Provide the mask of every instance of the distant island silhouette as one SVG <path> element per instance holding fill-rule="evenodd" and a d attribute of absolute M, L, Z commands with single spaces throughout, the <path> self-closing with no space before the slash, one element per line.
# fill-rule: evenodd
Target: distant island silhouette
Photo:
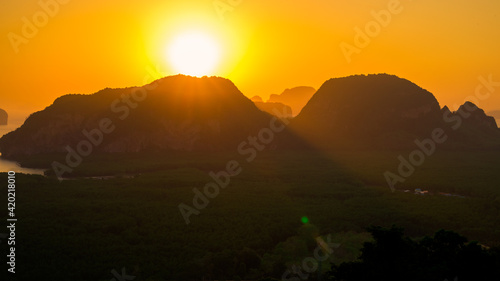
<path fill-rule="evenodd" d="M 292 108 L 288 105 L 280 102 L 263 102 L 262 98 L 259 96 L 255 96 L 251 98 L 251 99 L 257 107 L 261 110 L 277 117 L 281 119 L 289 119 L 293 118 L 292 112 Z"/>
<path fill-rule="evenodd" d="M 280 95 L 272 94 L 267 102 L 276 102 L 286 104 L 292 108 L 292 114 L 294 117 L 298 115 L 316 91 L 313 87 L 303 86 L 296 87 L 287 89 L 282 93 Z"/>
<path fill-rule="evenodd" d="M 8 125 L 8 114 L 5 110 L 1 109 L 0 110 L 0 126 Z"/>

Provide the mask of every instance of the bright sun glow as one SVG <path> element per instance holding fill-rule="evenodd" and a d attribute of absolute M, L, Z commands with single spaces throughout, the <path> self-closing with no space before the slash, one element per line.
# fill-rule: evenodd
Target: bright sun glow
<path fill-rule="evenodd" d="M 199 76 L 210 75 L 219 62 L 220 56 L 220 48 L 214 39 L 205 34 L 197 32 L 190 32 L 188 33 L 184 33 L 176 37 L 171 43 L 168 50 L 168 59 L 174 70 L 182 74 L 201 77 Z"/>

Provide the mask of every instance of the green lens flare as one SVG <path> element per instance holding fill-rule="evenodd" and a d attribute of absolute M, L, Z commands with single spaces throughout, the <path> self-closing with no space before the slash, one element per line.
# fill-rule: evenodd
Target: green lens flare
<path fill-rule="evenodd" d="M 309 221 L 309 219 L 305 216 L 301 218 L 302 223 L 307 224 Z"/>

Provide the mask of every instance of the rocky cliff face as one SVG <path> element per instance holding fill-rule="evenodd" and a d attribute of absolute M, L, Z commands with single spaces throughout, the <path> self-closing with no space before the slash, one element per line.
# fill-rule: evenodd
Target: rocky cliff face
<path fill-rule="evenodd" d="M 42 111 L 32 114 L 20 128 L 4 136 L 0 141 L 0 151 L 3 156 L 13 158 L 27 155 L 66 152 L 68 148 L 85 150 L 82 141 L 92 142 L 93 151 L 108 152 L 132 152 L 166 150 L 191 151 L 205 151 L 236 150 L 238 144 L 263 128 L 269 127 L 271 116 L 261 111 L 227 79 L 212 77 L 197 78 L 179 75 L 163 78 L 145 86 L 121 89 L 106 89 L 91 95 L 67 95 L 57 99 L 53 104 Z"/>
<path fill-rule="evenodd" d="M 310 141 L 321 146 L 330 146 L 335 144 L 341 146 L 352 146 L 350 145 L 392 147 L 410 143 L 416 136 L 428 134 L 430 129 L 440 122 L 440 107 L 438 102 L 432 94 L 407 80 L 385 74 L 365 76 L 361 75 L 332 79 L 324 83 L 297 117 L 292 122 L 293 129 Z"/>
<path fill-rule="evenodd" d="M 0 126 L 3 126 L 8 124 L 8 115 L 6 111 L 2 109 L 0 109 Z"/>

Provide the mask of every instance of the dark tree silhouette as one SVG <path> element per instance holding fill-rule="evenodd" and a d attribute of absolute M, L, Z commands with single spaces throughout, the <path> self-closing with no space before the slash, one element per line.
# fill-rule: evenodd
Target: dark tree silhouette
<path fill-rule="evenodd" d="M 343 263 L 337 266 L 333 265 L 329 275 L 330 280 L 356 281 L 369 280 L 384 280 L 388 281 L 397 280 L 413 281 L 422 280 L 434 280 L 439 281 L 456 279 L 461 281 L 468 280 L 500 280 L 500 257 L 498 249 L 489 249 L 474 242 L 468 242 L 466 238 L 452 231 L 439 230 L 433 237 L 426 237 L 417 242 L 403 235 L 403 229 L 394 226 L 389 229 L 378 227 L 371 227 L 367 230 L 373 235 L 374 242 L 364 242 L 359 261 Z"/>

